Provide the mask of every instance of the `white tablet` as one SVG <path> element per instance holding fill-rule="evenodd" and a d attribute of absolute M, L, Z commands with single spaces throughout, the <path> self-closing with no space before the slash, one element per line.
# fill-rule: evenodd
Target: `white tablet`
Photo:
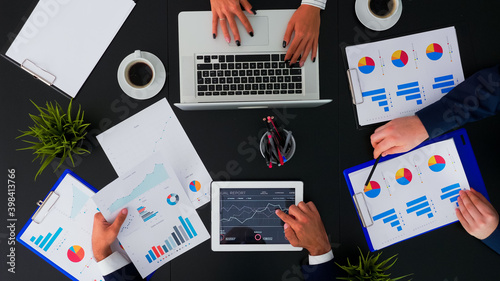
<path fill-rule="evenodd" d="M 289 243 L 284 234 L 283 221 L 275 213 L 276 208 L 287 212 L 290 205 L 297 204 L 303 200 L 303 182 L 297 181 L 255 182 L 229 182 L 212 182 L 211 188 L 212 240 L 212 251 L 299 251 L 303 248 L 294 247 Z"/>

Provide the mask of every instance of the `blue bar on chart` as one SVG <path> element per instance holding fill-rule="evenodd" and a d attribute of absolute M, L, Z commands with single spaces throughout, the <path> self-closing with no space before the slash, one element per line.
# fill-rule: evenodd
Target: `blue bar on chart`
<path fill-rule="evenodd" d="M 137 209 L 137 210 L 139 213 L 144 222 L 146 222 L 154 217 L 159 213 L 157 212 L 153 212 L 149 211 L 149 212 L 146 211 L 146 207 L 142 206 L 138 208 Z"/>
<path fill-rule="evenodd" d="M 405 100 L 408 101 L 416 100 L 417 105 L 421 105 L 422 104 L 421 93 L 420 87 L 418 81 L 414 81 L 416 82 L 412 82 L 403 84 L 397 86 L 398 90 L 396 93 L 397 96 L 405 96 Z"/>
<path fill-rule="evenodd" d="M 365 97 L 371 97 L 372 102 L 378 102 L 379 107 L 383 108 L 385 112 L 389 112 L 389 108 L 385 88 L 380 88 L 382 89 L 378 89 L 369 91 L 362 92 L 362 96 Z"/>
<path fill-rule="evenodd" d="M 45 237 L 41 235 L 36 238 L 33 235 L 30 239 L 30 241 L 35 243 L 35 245 L 40 246 L 38 247 L 44 250 L 42 251 L 48 251 L 48 250 L 52 245 L 57 238 L 63 230 L 60 226 L 57 231 L 53 234 L 49 232 Z"/>
<path fill-rule="evenodd" d="M 193 238 L 197 236 L 197 234 L 194 228 L 188 218 L 184 219 L 181 215 L 178 218 L 182 225 L 174 226 L 172 227 L 173 231 L 167 238 L 164 245 L 154 246 L 149 250 L 147 255 L 145 255 L 147 262 L 151 263 L 160 257 L 179 246 L 186 243 Z"/>
<path fill-rule="evenodd" d="M 440 89 L 441 91 L 441 93 L 445 94 L 452 90 L 453 89 L 455 85 L 453 75 L 444 75 L 446 76 L 442 76 L 434 78 L 435 85 L 434 83 L 433 85 L 433 89 Z"/>
<path fill-rule="evenodd" d="M 426 214 L 428 218 L 432 218 L 434 216 L 432 210 L 431 210 L 429 202 L 426 196 L 421 196 L 423 197 L 418 198 L 407 203 L 406 202 L 406 206 L 409 208 L 405 211 L 409 214 L 415 212 L 416 215 L 419 216 Z"/>
<path fill-rule="evenodd" d="M 449 198 L 450 202 L 455 202 L 457 205 L 458 207 L 458 203 L 457 200 L 459 196 L 459 191 L 461 190 L 459 182 L 455 184 L 442 188 L 441 191 L 442 191 L 441 200 L 445 200 Z"/>
<path fill-rule="evenodd" d="M 373 220 L 376 221 L 383 219 L 383 223 L 385 224 L 390 223 L 391 227 L 397 227 L 395 228 L 399 231 L 402 231 L 402 227 L 400 224 L 400 220 L 399 222 L 398 217 L 395 211 L 395 209 L 391 209 L 387 211 L 379 214 L 373 217 Z"/>

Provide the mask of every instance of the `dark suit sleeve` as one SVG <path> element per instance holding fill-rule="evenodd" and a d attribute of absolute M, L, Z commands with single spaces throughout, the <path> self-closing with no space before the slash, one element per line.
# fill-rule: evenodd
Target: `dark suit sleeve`
<path fill-rule="evenodd" d="M 322 264 L 314 265 L 303 265 L 302 268 L 302 272 L 304 277 L 306 281 L 331 281 L 335 280 L 336 276 L 335 271 L 335 264 L 333 258 L 332 260 Z"/>
<path fill-rule="evenodd" d="M 438 101 L 419 111 L 415 114 L 420 118 L 430 137 L 433 138 L 467 123 L 476 121 L 494 115 L 500 111 L 500 65 L 479 71 L 454 88 L 446 95 Z"/>
<path fill-rule="evenodd" d="M 125 266 L 105 276 L 104 277 L 105 281 L 136 281 L 143 280 L 135 267 L 132 263 L 130 263 Z"/>
<path fill-rule="evenodd" d="M 483 244 L 484 243 L 492 249 L 499 254 L 500 254 L 500 223 L 497 227 L 497 228 L 490 236 L 485 239 L 482 240 Z"/>

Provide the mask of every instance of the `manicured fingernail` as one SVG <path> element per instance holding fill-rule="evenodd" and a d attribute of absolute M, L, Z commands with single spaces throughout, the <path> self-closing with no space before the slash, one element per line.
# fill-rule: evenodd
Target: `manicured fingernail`
<path fill-rule="evenodd" d="M 238 46 L 242 45 L 241 44 L 239 40 L 236 40 L 236 45 Z"/>
<path fill-rule="evenodd" d="M 251 10 L 255 16 L 257 14 L 255 10 L 252 8 Z"/>
<path fill-rule="evenodd" d="M 282 44 L 283 48 L 286 48 L 287 42 L 285 41 L 284 40 Z"/>
<path fill-rule="evenodd" d="M 315 63 L 316 59 L 316 57 L 313 58 L 313 63 Z"/>
<path fill-rule="evenodd" d="M 275 212 L 275 214 L 278 214 L 279 209 L 276 209 Z"/>
<path fill-rule="evenodd" d="M 229 41 L 231 41 L 229 37 L 225 37 L 226 42 L 229 43 L 231 42 Z"/>
<path fill-rule="evenodd" d="M 126 209 L 122 209 L 121 213 L 123 214 L 127 214 L 128 212 L 128 210 Z"/>
<path fill-rule="evenodd" d="M 303 67 L 304 66 L 304 62 L 300 62 L 300 67 Z"/>
<path fill-rule="evenodd" d="M 254 34 L 252 30 L 250 33 L 249 31 L 249 35 L 252 37 L 254 37 Z"/>
<path fill-rule="evenodd" d="M 213 39 L 216 39 L 216 35 L 217 34 L 213 33 Z"/>
<path fill-rule="evenodd" d="M 290 227 L 288 223 L 285 223 L 284 225 L 284 229 L 288 229 Z"/>

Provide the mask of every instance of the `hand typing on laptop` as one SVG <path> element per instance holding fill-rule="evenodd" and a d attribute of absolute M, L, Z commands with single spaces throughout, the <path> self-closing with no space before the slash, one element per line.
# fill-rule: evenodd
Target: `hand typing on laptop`
<path fill-rule="evenodd" d="M 289 46 L 285 59 L 291 64 L 297 62 L 300 57 L 300 65 L 302 67 L 311 52 L 311 59 L 314 63 L 317 55 L 319 31 L 320 27 L 320 10 L 324 8 L 326 1 L 314 0 L 316 1 L 303 1 L 303 3 L 292 16 L 288 24 L 283 40 L 283 48 Z M 229 31 L 230 28 L 237 46 L 241 46 L 241 40 L 235 19 L 235 17 L 238 17 L 248 33 L 253 37 L 254 31 L 249 21 L 243 12 L 242 8 L 250 14 L 256 15 L 255 11 L 247 0 L 211 0 L 212 14 L 212 31 L 214 40 L 217 36 L 217 29 L 220 22 L 226 42 L 231 43 L 231 38 Z M 293 41 L 292 34 L 295 34 Z"/>

